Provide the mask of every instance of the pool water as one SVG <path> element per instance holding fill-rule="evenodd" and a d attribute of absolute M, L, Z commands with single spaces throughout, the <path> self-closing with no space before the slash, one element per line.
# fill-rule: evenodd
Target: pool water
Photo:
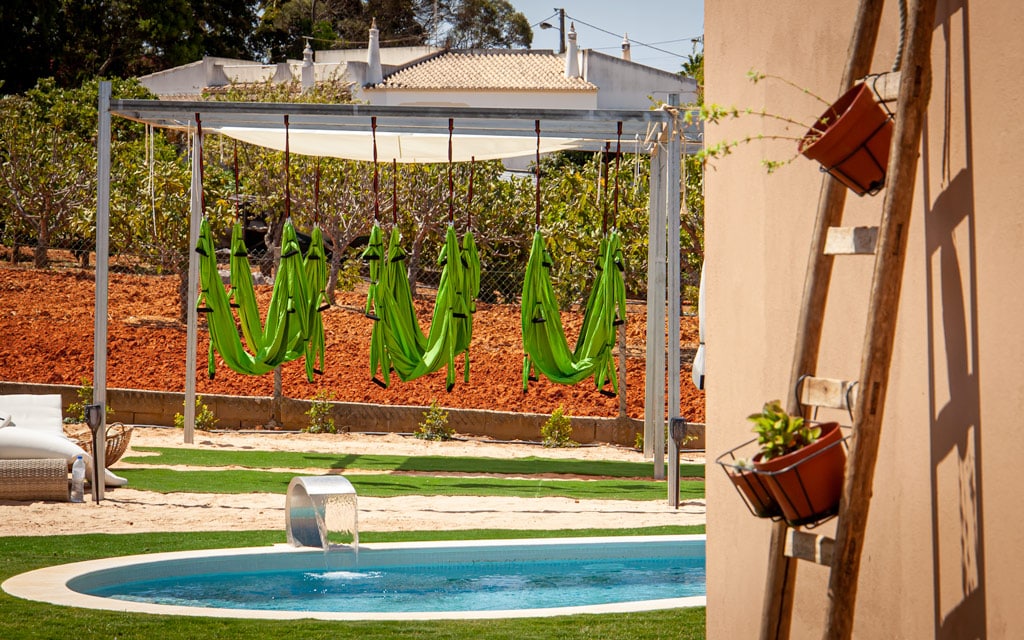
<path fill-rule="evenodd" d="M 206 574 L 127 582 L 90 590 L 91 595 L 155 604 L 240 609 L 306 611 L 378 612 L 481 611 L 585 606 L 705 595 L 704 558 L 663 556 L 577 561 L 495 561 L 405 565 L 362 566 L 343 570 L 286 571 Z"/>

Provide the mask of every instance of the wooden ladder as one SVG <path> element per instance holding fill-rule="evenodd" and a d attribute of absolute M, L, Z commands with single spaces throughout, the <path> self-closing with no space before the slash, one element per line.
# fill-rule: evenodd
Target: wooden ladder
<path fill-rule="evenodd" d="M 910 0 L 905 35 L 904 60 L 899 79 L 894 127 L 881 219 L 877 229 L 840 227 L 847 188 L 836 180 L 827 177 L 818 209 L 805 282 L 790 389 L 801 388 L 800 397 L 790 398 L 788 410 L 793 414 L 802 413 L 808 405 L 851 409 L 853 420 L 849 454 L 834 540 L 793 528 L 781 521 L 773 525 L 761 631 L 761 640 L 780 640 L 789 636 L 798 559 L 831 566 L 828 588 L 828 609 L 823 638 L 848 640 L 851 636 L 863 537 L 869 508 L 895 331 L 922 126 L 931 87 L 931 44 L 937 0 Z M 876 254 L 859 379 L 854 382 L 814 378 L 834 255 L 872 253 Z M 844 91 L 869 73 L 881 19 L 883 0 L 861 0 L 842 83 Z"/>

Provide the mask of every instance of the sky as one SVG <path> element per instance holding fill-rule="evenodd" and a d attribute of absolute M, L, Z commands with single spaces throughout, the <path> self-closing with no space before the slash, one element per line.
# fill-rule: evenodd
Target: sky
<path fill-rule="evenodd" d="M 559 38 L 557 9 L 564 8 L 566 15 L 566 32 L 574 18 L 578 47 L 597 50 L 610 55 L 621 56 L 621 45 L 624 33 L 629 35 L 632 61 L 677 73 L 686 57 L 694 52 L 692 39 L 703 36 L 704 0 L 509 0 L 516 10 L 524 14 L 533 28 L 533 48 L 558 50 Z M 541 29 L 538 25 L 543 21 L 553 25 L 553 29 Z"/>

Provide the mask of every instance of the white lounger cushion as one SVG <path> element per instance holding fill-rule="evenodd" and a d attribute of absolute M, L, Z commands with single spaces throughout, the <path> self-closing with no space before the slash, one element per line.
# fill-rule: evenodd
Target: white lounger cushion
<path fill-rule="evenodd" d="M 8 395 L 0 395 L 0 414 L 9 415 L 12 426 L 36 430 L 53 435 L 59 435 L 63 434 L 62 419 L 62 400 L 60 394 L 12 394 Z"/>
<path fill-rule="evenodd" d="M 56 435 L 18 426 L 0 429 L 0 459 L 18 459 L 63 458 L 71 464 L 78 455 L 82 455 L 91 474 L 92 457 L 74 442 L 61 435 Z M 105 485 L 117 487 L 127 485 L 127 479 L 118 476 L 105 469 Z"/>

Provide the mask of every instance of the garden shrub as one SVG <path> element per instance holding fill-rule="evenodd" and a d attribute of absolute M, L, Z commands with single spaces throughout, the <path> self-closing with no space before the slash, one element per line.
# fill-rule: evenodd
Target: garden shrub
<path fill-rule="evenodd" d="M 320 390 L 311 401 L 310 409 L 305 413 L 309 418 L 309 423 L 305 430 L 307 433 L 338 433 L 334 421 L 330 416 L 331 412 L 331 407 L 330 403 L 333 398 L 333 393 L 327 390 Z"/>
<path fill-rule="evenodd" d="M 572 427 L 569 415 L 565 413 L 564 408 L 560 405 L 551 415 L 542 427 L 541 432 L 544 447 L 566 447 L 575 446 L 577 443 L 572 440 Z"/>
<path fill-rule="evenodd" d="M 218 420 L 212 411 L 202 400 L 201 396 L 196 396 L 195 424 L 195 428 L 202 431 L 211 431 L 216 428 Z M 176 413 L 174 417 L 175 428 L 184 429 L 184 415 Z"/>
<path fill-rule="evenodd" d="M 449 425 L 447 412 L 440 408 L 436 399 L 432 399 L 430 407 L 424 414 L 424 420 L 419 424 L 415 434 L 417 438 L 429 440 L 449 440 L 454 436 L 455 432 L 453 428 Z"/>

